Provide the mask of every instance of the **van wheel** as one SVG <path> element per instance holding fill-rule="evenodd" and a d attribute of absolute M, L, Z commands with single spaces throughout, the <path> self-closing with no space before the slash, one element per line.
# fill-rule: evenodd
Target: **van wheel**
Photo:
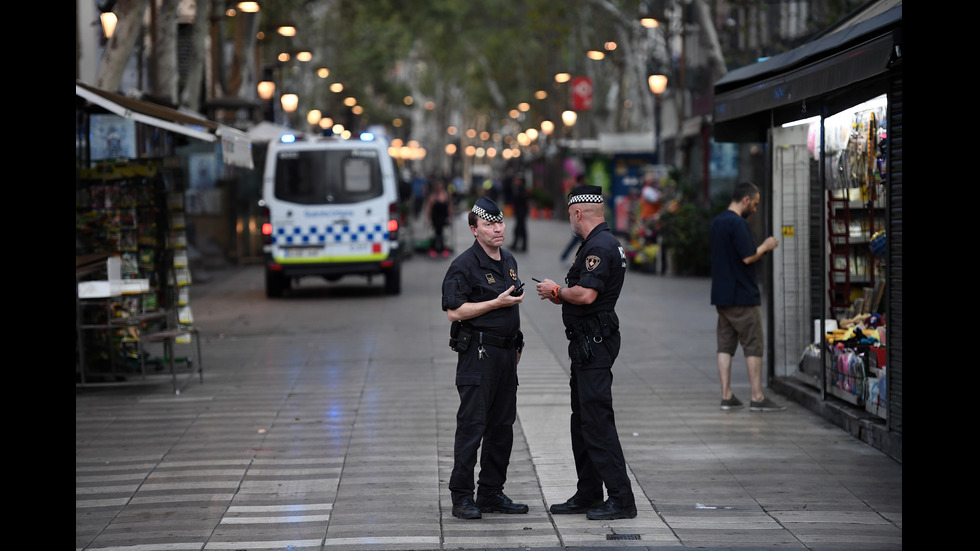
<path fill-rule="evenodd" d="M 282 297 L 284 291 L 288 286 L 288 280 L 280 273 L 266 269 L 266 276 L 265 280 L 266 288 L 266 294 L 268 298 L 278 298 Z"/>
<path fill-rule="evenodd" d="M 392 295 L 400 294 L 401 288 L 401 270 L 399 265 L 385 272 L 385 280 L 384 285 L 385 293 Z"/>

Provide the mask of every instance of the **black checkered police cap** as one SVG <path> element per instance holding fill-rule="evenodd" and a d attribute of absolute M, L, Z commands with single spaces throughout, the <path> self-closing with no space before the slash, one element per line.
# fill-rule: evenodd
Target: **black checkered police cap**
<path fill-rule="evenodd" d="M 603 203 L 602 189 L 600 186 L 590 185 L 584 185 L 572 189 L 568 196 L 568 204 L 570 205 L 578 203 Z"/>
<path fill-rule="evenodd" d="M 490 222 L 499 222 L 503 221 L 503 214 L 496 203 L 492 200 L 484 196 L 480 196 L 476 201 L 471 210 L 479 217 Z"/>

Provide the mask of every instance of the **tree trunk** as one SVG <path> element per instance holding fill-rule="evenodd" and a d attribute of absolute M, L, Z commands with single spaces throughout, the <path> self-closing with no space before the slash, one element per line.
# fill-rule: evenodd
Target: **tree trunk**
<path fill-rule="evenodd" d="M 208 51 L 206 45 L 209 29 L 209 15 L 211 11 L 211 0 L 197 0 L 195 18 L 191 35 L 191 44 L 186 77 L 183 89 L 180 92 L 180 99 L 179 104 L 184 108 L 193 112 L 199 112 L 201 105 L 201 90 L 206 64 L 206 58 Z M 215 43 L 212 47 L 218 47 Z"/>
<path fill-rule="evenodd" d="M 693 0 L 695 15 L 702 30 L 704 39 L 708 46 L 709 58 L 711 65 L 711 83 L 728 73 L 721 47 L 710 10 L 704 0 Z"/>
<path fill-rule="evenodd" d="M 150 55 L 148 57 L 153 63 L 151 70 L 152 78 L 150 89 L 152 94 L 171 103 L 176 104 L 178 96 L 177 33 L 177 14 L 178 0 L 159 0 L 156 16 L 150 23 L 153 27 Z"/>
<path fill-rule="evenodd" d="M 243 47 L 242 41 L 241 22 L 241 18 L 236 17 L 234 21 L 235 28 L 234 31 L 230 66 L 228 68 L 227 95 L 232 96 L 236 95 L 242 82 L 241 51 Z"/>
<path fill-rule="evenodd" d="M 257 95 L 257 87 L 258 79 L 256 61 L 256 38 L 259 27 L 259 15 L 252 13 L 239 13 L 236 31 L 236 51 L 235 60 L 240 66 L 238 70 L 239 80 L 237 89 L 231 88 L 232 92 L 237 98 L 255 99 Z"/>
<path fill-rule="evenodd" d="M 106 47 L 101 58 L 94 85 L 99 88 L 111 91 L 118 91 L 121 83 L 123 74 L 131 56 L 137 40 L 141 34 L 143 18 L 149 0 L 119 0 L 115 7 L 118 22 L 113 35 Z"/>

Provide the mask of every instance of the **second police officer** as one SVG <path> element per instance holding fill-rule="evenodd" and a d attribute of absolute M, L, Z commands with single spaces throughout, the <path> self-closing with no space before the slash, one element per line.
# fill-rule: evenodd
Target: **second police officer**
<path fill-rule="evenodd" d="M 585 514 L 589 520 L 609 520 L 636 517 L 637 511 L 615 422 L 612 398 L 612 366 L 619 352 L 621 339 L 615 307 L 623 287 L 626 268 L 625 252 L 605 221 L 602 187 L 585 185 L 574 188 L 568 195 L 568 214 L 573 233 L 584 239 L 566 276 L 566 287 L 560 286 L 549 278 L 536 284 L 539 297 L 561 305 L 562 318 L 569 344 L 570 367 L 571 443 L 578 478 L 576 493 L 565 502 L 551 505 L 552 514 Z M 603 502 L 603 486 L 609 498 Z"/>

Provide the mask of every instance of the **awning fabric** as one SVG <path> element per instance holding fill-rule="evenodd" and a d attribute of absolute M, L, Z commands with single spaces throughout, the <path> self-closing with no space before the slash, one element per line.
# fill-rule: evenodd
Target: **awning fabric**
<path fill-rule="evenodd" d="M 227 164 L 247 168 L 253 168 L 250 140 L 245 133 L 199 116 L 104 90 L 76 81 L 76 95 L 117 115 L 145 124 L 184 135 L 207 142 L 221 140 L 223 161 Z"/>
<path fill-rule="evenodd" d="M 715 83 L 713 120 L 717 130 L 727 122 L 816 97 L 885 73 L 897 42 L 892 32 L 902 26 L 902 7 L 900 2 L 896 7 L 800 47 L 752 65 L 730 72 Z"/>
<path fill-rule="evenodd" d="M 598 133 L 598 150 L 601 153 L 612 154 L 621 154 L 636 153 L 649 154 L 655 150 L 655 137 L 653 132 L 648 132 L 644 133 Z"/>
<path fill-rule="evenodd" d="M 295 134 L 297 131 L 285 126 L 277 125 L 267 121 L 262 121 L 248 130 L 247 135 L 252 143 L 273 142 L 278 142 L 283 135 L 288 134 Z"/>

